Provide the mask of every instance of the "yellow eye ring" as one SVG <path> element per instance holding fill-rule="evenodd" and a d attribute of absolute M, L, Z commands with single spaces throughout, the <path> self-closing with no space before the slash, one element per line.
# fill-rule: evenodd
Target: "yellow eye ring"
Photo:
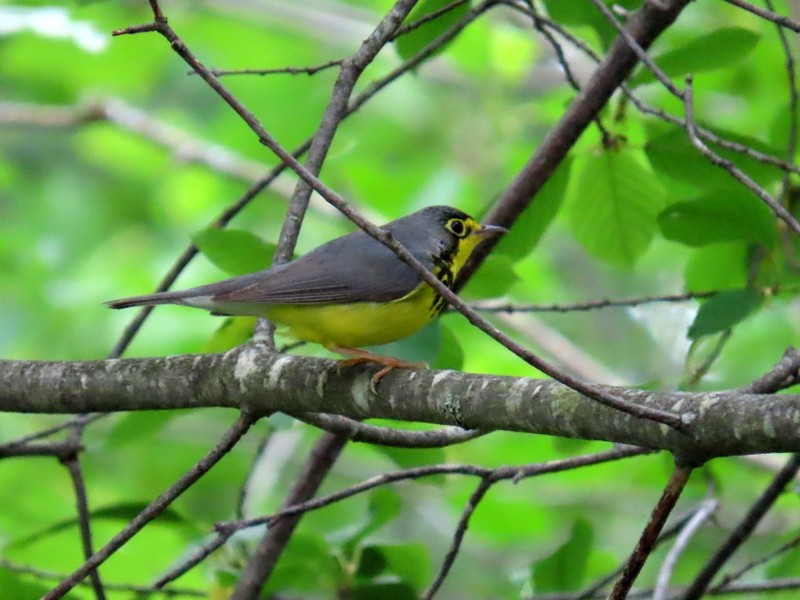
<path fill-rule="evenodd" d="M 448 220 L 445 226 L 449 231 L 455 235 L 460 238 L 466 237 L 468 230 L 463 220 L 455 218 Z"/>

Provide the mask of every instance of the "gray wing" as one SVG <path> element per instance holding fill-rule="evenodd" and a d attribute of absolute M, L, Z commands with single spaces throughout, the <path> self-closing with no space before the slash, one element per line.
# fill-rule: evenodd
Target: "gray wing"
<path fill-rule="evenodd" d="M 203 293 L 211 295 L 214 302 L 229 303 L 294 304 L 335 304 L 362 301 L 378 302 L 398 299 L 408 294 L 421 283 L 421 278 L 390 250 L 366 234 L 359 231 L 334 240 L 290 263 L 265 271 L 239 277 L 203 287 Z"/>

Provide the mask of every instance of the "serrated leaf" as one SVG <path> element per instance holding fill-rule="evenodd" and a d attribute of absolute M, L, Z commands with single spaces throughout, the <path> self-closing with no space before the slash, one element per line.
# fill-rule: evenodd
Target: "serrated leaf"
<path fill-rule="evenodd" d="M 470 8 L 468 2 L 444 13 L 396 39 L 394 44 L 398 53 L 403 60 L 407 60 L 415 55 L 466 15 Z M 452 0 L 422 0 L 411 12 L 405 20 L 404 25 L 415 22 L 428 15 L 452 3 Z M 446 45 L 439 48 L 431 56 L 437 55 Z"/>
<path fill-rule="evenodd" d="M 206 343 L 203 349 L 203 353 L 219 353 L 227 351 L 244 343 L 252 337 L 257 321 L 256 317 L 232 317 L 225 320 Z"/>
<path fill-rule="evenodd" d="M 588 561 L 594 542 L 594 535 L 591 525 L 583 519 L 577 519 L 573 524 L 571 534 L 568 540 L 553 553 L 549 556 L 535 563 L 532 568 L 531 584 L 536 592 L 558 592 L 579 589 L 584 578 Z"/>
<path fill-rule="evenodd" d="M 463 296 L 469 300 L 492 298 L 504 295 L 519 279 L 514 270 L 514 261 L 508 256 L 495 252 L 487 257 L 476 272 L 470 279 L 463 291 Z"/>
<path fill-rule="evenodd" d="M 509 255 L 513 260 L 526 256 L 535 248 L 555 217 L 565 198 L 571 170 L 572 160 L 568 159 L 563 161 L 537 194 L 532 202 L 522 213 L 508 232 L 501 239 L 495 249 L 497 253 Z"/>
<path fill-rule="evenodd" d="M 240 275 L 265 269 L 269 267 L 275 251 L 275 245 L 265 241 L 249 231 L 211 227 L 195 233 L 191 237 L 192 241 L 205 257 L 221 269 L 231 275 Z"/>
<path fill-rule="evenodd" d="M 655 63 L 670 77 L 682 77 L 690 73 L 706 72 L 731 66 L 745 57 L 753 50 L 760 39 L 760 35 L 752 30 L 738 27 L 724 27 L 693 39 L 685 45 L 666 52 L 654 58 Z M 655 81 L 654 75 L 643 66 L 640 71 L 629 82 L 633 86 Z"/>
<path fill-rule="evenodd" d="M 695 340 L 701 337 L 721 332 L 731 328 L 754 312 L 762 304 L 762 297 L 758 292 L 748 289 L 742 289 L 722 292 L 705 301 L 701 306 L 687 334 L 687 338 Z"/>
<path fill-rule="evenodd" d="M 598 258 L 617 264 L 632 265 L 649 246 L 656 228 L 656 219 L 664 205 L 664 192 L 654 175 L 639 153 L 628 149 L 616 150 L 606 150 L 599 154 L 588 155 L 576 161 L 576 172 L 569 188 L 570 221 L 574 235 L 587 252 Z"/>
<path fill-rule="evenodd" d="M 658 217 L 659 226 L 664 237 L 691 246 L 701 246 L 720 242 L 743 241 L 773 246 L 777 240 L 776 220 L 768 207 L 757 198 L 745 190 L 729 191 L 720 190 L 690 201 L 678 202 L 667 207 Z"/>

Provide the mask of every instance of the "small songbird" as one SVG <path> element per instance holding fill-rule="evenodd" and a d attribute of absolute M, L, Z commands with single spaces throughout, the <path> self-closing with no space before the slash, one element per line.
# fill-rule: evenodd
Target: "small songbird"
<path fill-rule="evenodd" d="M 364 232 L 359 230 L 326 243 L 294 261 L 265 270 L 181 291 L 171 291 L 114 300 L 107 303 L 113 309 L 164 304 L 175 304 L 207 309 L 213 314 L 264 317 L 287 329 L 290 336 L 302 341 L 317 343 L 332 351 L 352 357 L 345 363 L 374 362 L 384 367 L 372 377 L 372 385 L 393 368 L 419 365 L 365 351 L 359 347 L 385 344 L 408 336 L 419 330 L 442 311 L 446 303 L 419 275 L 388 248 Z M 506 233 L 503 227 L 481 224 L 460 210 L 445 206 L 431 206 L 386 224 L 384 228 L 445 285 L 451 288 L 458 273 L 476 246 L 485 238 Z"/>

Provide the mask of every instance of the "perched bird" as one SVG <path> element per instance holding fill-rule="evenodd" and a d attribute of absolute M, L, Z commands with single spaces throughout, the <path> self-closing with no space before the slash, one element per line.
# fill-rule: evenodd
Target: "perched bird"
<path fill-rule="evenodd" d="M 107 305 L 115 309 L 163 304 L 178 304 L 210 310 L 212 314 L 264 317 L 287 329 L 290 336 L 302 341 L 318 343 L 330 350 L 350 357 L 345 364 L 372 362 L 384 367 L 372 377 L 372 385 L 393 368 L 417 365 L 364 350 L 359 347 L 385 344 L 408 336 L 420 329 L 443 310 L 446 303 L 419 275 L 388 248 L 364 232 L 359 230 L 326 243 L 294 261 L 265 270 L 181 291 L 170 291 L 109 301 Z M 451 288 L 459 271 L 475 247 L 485 238 L 505 233 L 505 228 L 481 224 L 460 210 L 445 206 L 432 206 L 386 224 L 384 228 L 445 285 Z"/>

